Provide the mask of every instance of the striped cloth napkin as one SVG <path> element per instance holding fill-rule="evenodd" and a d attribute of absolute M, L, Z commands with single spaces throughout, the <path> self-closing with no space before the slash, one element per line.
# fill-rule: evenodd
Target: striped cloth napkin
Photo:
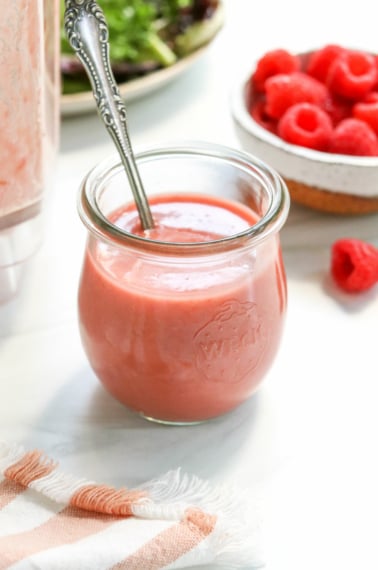
<path fill-rule="evenodd" d="M 136 489 L 117 489 L 62 473 L 56 463 L 43 455 L 40 451 L 25 451 L 22 447 L 0 442 L 0 569 L 23 570 L 166 570 L 212 564 L 228 568 L 254 568 L 260 566 L 254 547 L 256 528 L 251 531 L 242 517 L 242 508 L 239 493 L 223 488 L 211 488 L 207 482 L 173 471 Z"/>

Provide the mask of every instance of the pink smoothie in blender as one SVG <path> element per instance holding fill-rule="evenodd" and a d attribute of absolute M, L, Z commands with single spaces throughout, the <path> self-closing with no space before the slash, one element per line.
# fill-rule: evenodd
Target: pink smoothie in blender
<path fill-rule="evenodd" d="M 58 113 L 59 93 L 59 33 L 59 0 L 20 0 L 16 2 L 2 2 L 2 16 L 0 22 L 0 57 L 1 65 L 0 90 L 0 302 L 5 300 L 17 290 L 17 274 L 21 263 L 33 253 L 41 240 L 41 204 L 47 186 L 57 147 L 59 117 Z"/>

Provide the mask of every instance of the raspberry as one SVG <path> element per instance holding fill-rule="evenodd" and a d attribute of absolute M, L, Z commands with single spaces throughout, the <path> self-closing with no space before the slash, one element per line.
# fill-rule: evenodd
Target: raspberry
<path fill-rule="evenodd" d="M 330 140 L 328 151 L 334 153 L 349 155 L 366 156 L 378 156 L 378 140 L 373 130 L 364 122 L 358 119 L 348 118 L 342 121 L 335 127 Z"/>
<path fill-rule="evenodd" d="M 253 119 L 261 126 L 265 129 L 275 134 L 277 133 L 277 122 L 267 115 L 265 109 L 265 99 L 261 98 L 262 99 L 257 99 L 251 103 L 249 111 Z"/>
<path fill-rule="evenodd" d="M 367 95 L 363 101 L 355 103 L 353 107 L 352 112 L 354 118 L 359 119 L 367 123 L 373 130 L 378 137 L 378 92 L 372 92 Z"/>
<path fill-rule="evenodd" d="M 279 74 L 269 78 L 265 81 L 266 99 L 266 110 L 267 114 L 274 118 L 279 119 L 289 107 L 297 103 L 306 102 L 313 103 L 321 106 L 327 98 L 328 92 L 327 88 L 317 80 L 301 72 L 295 72 L 291 74 Z"/>
<path fill-rule="evenodd" d="M 255 90 L 259 92 L 264 92 L 264 86 L 266 79 L 274 75 L 282 73 L 286 73 L 288 74 L 299 70 L 300 66 L 300 60 L 298 56 L 293 55 L 285 49 L 277 49 L 265 53 L 258 61 L 254 72 L 251 77 L 252 84 Z"/>
<path fill-rule="evenodd" d="M 364 52 L 347 50 L 337 57 L 329 68 L 327 79 L 328 86 L 331 92 L 351 99 L 359 99 L 365 96 L 375 85 L 377 81 L 377 68 L 375 59 L 373 55 Z"/>
<path fill-rule="evenodd" d="M 299 103 L 292 106 L 287 110 L 278 123 L 278 134 L 284 140 L 290 143 L 322 151 L 327 148 L 333 129 L 331 120 L 325 111 L 315 105 L 308 103 Z"/>
<path fill-rule="evenodd" d="M 310 75 L 322 82 L 325 83 L 327 79 L 328 73 L 330 67 L 338 56 L 345 52 L 346 49 L 336 44 L 328 44 L 322 48 L 311 53 L 308 60 L 306 72 Z"/>
<path fill-rule="evenodd" d="M 352 112 L 352 107 L 353 103 L 349 100 L 343 98 L 336 95 L 329 94 L 324 103 L 322 107 L 327 113 L 331 119 L 334 126 L 335 126 L 342 120 L 351 116 Z"/>
<path fill-rule="evenodd" d="M 331 254 L 331 273 L 338 286 L 347 292 L 352 293 L 358 293 L 369 289 L 378 283 L 378 249 L 372 245 L 361 240 L 355 239 L 342 239 L 335 242 L 332 247 Z"/>
<path fill-rule="evenodd" d="M 363 156 L 378 156 L 378 55 L 346 48 L 336 44 L 327 44 L 322 48 L 309 54 L 294 55 L 283 49 L 272 50 L 261 57 L 254 72 L 250 77 L 248 88 L 247 107 L 252 118 L 265 129 L 279 136 L 292 144 L 340 154 Z M 329 135 L 329 124 L 325 123 L 324 115 L 314 110 L 296 110 L 281 122 L 288 109 L 301 103 L 307 103 L 317 106 L 328 115 L 333 129 L 327 146 L 327 132 Z"/>

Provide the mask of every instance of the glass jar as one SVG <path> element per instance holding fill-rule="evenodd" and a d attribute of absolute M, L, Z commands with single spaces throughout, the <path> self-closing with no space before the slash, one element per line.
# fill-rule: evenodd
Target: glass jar
<path fill-rule="evenodd" d="M 21 265 L 37 249 L 43 235 L 42 212 L 42 203 L 45 192 L 50 184 L 58 144 L 60 80 L 59 63 L 59 0 L 19 0 L 15 2 L 1 1 L 0 46 L 1 73 L 0 80 L 0 302 L 6 300 L 16 292 Z"/>
<path fill-rule="evenodd" d="M 146 418 L 165 423 L 183 424 L 203 421 L 223 414 L 238 406 L 253 394 L 271 366 L 280 343 L 286 308 L 286 281 L 279 241 L 279 231 L 286 219 L 289 206 L 288 192 L 281 178 L 264 163 L 244 153 L 217 145 L 193 143 L 189 146 L 177 146 L 148 150 L 139 154 L 137 160 L 146 191 L 151 201 L 158 195 L 206 196 L 209 201 L 220 198 L 247 210 L 253 222 L 238 234 L 200 243 L 168 243 L 130 233 L 112 221 L 112 214 L 132 202 L 132 195 L 123 168 L 116 157 L 98 164 L 85 178 L 80 192 L 79 215 L 89 231 L 79 290 L 79 319 L 82 342 L 92 368 L 106 389 L 117 399 Z"/>

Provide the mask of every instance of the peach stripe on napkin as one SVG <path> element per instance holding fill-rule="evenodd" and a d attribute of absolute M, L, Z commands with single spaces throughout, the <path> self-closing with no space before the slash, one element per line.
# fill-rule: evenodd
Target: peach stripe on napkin
<path fill-rule="evenodd" d="M 198 510 L 190 509 L 187 514 L 184 520 L 160 533 L 133 554 L 111 568 L 111 570 L 147 570 L 158 570 L 163 567 L 176 561 L 184 554 L 198 546 L 215 528 L 217 517 L 211 515 L 207 515 Z"/>
<path fill-rule="evenodd" d="M 25 487 L 20 484 L 10 480 L 6 479 L 0 482 L 0 510 L 2 509 L 15 499 L 20 493 L 24 492 Z"/>
<path fill-rule="evenodd" d="M 26 559 L 32 555 L 41 551 L 63 545 L 68 545 L 103 530 L 118 520 L 116 517 L 105 515 L 90 513 L 71 507 L 67 507 L 43 524 L 34 529 L 20 534 L 16 534 L 0 539 L 0 570 L 5 570 L 12 564 L 22 560 Z"/>

